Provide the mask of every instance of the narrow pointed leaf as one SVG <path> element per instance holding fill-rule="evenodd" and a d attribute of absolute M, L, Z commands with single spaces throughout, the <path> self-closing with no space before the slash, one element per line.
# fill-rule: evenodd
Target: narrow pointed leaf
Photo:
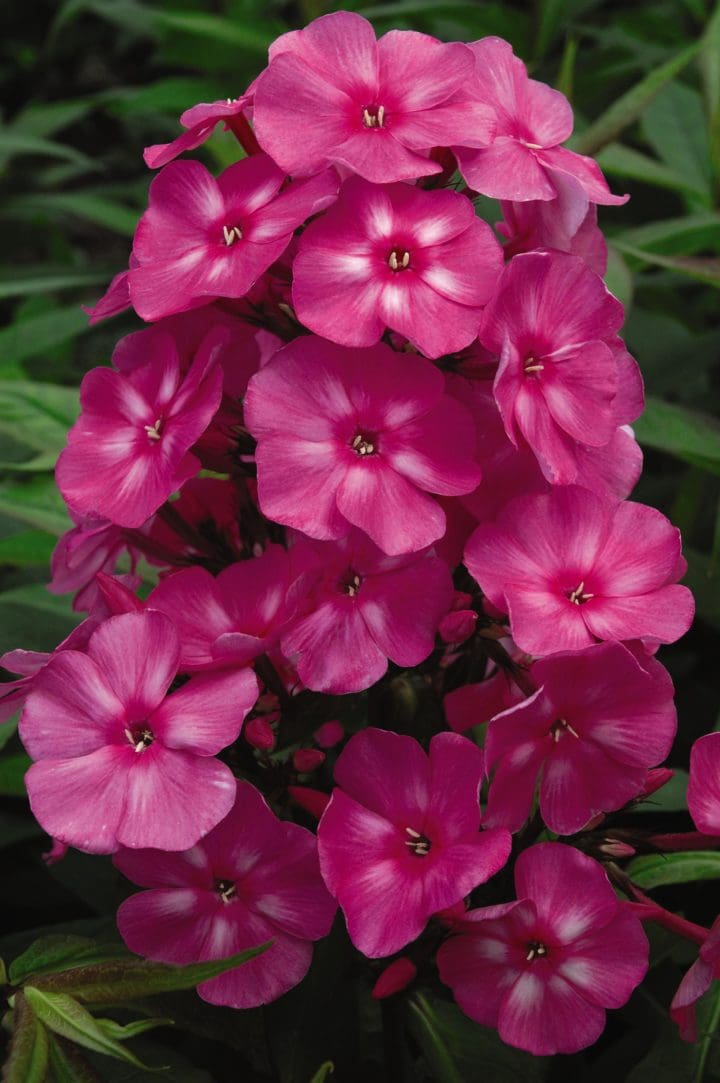
<path fill-rule="evenodd" d="M 150 1030 L 165 1026 L 174 1026 L 174 1020 L 167 1018 L 151 1018 L 138 1020 L 128 1024 L 122 1025 L 111 1019 L 97 1018 L 96 1022 L 109 1037 L 122 1041 L 142 1034 Z"/>
<path fill-rule="evenodd" d="M 624 254 L 644 263 L 670 270 L 713 286 L 720 289 L 720 258 L 673 257 L 639 249 L 625 243 L 615 241 L 615 247 Z"/>
<path fill-rule="evenodd" d="M 49 1052 L 47 1032 L 38 1019 L 30 1004 L 20 992 L 15 998 L 13 1014 L 14 1027 L 9 1056 L 3 1068 L 2 1083 L 43 1083 L 46 1076 Z"/>
<path fill-rule="evenodd" d="M 55 1035 L 50 1035 L 50 1066 L 52 1073 L 53 1083 L 105 1083 L 104 1079 L 98 1074 L 76 1047 Z"/>
<path fill-rule="evenodd" d="M 720 853 L 713 851 L 696 851 L 647 855 L 636 858 L 627 866 L 626 871 L 633 883 L 644 889 L 666 885 L 720 879 Z"/>
<path fill-rule="evenodd" d="M 51 1031 L 85 1048 L 131 1064 L 135 1067 L 152 1070 L 115 1039 L 111 1038 L 86 1009 L 66 993 L 58 993 L 27 986 L 24 991 L 25 996 L 32 1007 L 38 1019 Z"/>
<path fill-rule="evenodd" d="M 454 1061 L 451 1051 L 445 1041 L 430 1004 L 422 994 L 416 993 L 407 1000 L 408 1022 L 409 1028 L 422 1051 L 425 1059 L 435 1079 L 440 1083 L 463 1083 L 463 1079 Z"/>
<path fill-rule="evenodd" d="M 38 939 L 11 963 L 9 971 L 10 980 L 15 985 L 20 984 L 29 978 L 45 974 L 65 971 L 72 968 L 123 958 L 133 958 L 122 944 L 100 944 L 89 938 L 70 935 L 49 935 Z"/>
<path fill-rule="evenodd" d="M 76 969 L 40 978 L 35 984 L 39 989 L 70 993 L 80 1002 L 99 1006 L 116 1004 L 155 994 L 193 988 L 199 984 L 243 964 L 266 950 L 273 942 L 268 942 L 225 959 L 182 966 L 174 966 L 137 959 L 120 962 L 111 962 Z"/>
<path fill-rule="evenodd" d="M 701 44 L 698 40 L 663 64 L 653 70 L 633 87 L 619 98 L 592 124 L 572 142 L 572 149 L 582 154 L 593 155 L 617 137 L 620 133 L 637 119 L 662 88 L 679 74 L 699 51 Z"/>

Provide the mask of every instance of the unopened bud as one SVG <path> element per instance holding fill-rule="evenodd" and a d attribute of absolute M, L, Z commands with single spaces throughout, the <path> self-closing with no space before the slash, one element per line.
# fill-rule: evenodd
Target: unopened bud
<path fill-rule="evenodd" d="M 314 739 L 318 746 L 323 749 L 329 749 L 337 745 L 345 736 L 344 730 L 340 722 L 336 720 L 331 720 L 321 725 L 313 734 Z"/>
<path fill-rule="evenodd" d="M 298 749 L 293 756 L 293 765 L 296 771 L 300 773 L 309 773 L 319 768 L 325 759 L 325 755 L 322 751 L 314 749 Z"/>
<path fill-rule="evenodd" d="M 467 592 L 456 590 L 454 592 L 452 601 L 450 605 L 450 611 L 457 611 L 471 608 L 472 600 L 472 596 Z"/>
<path fill-rule="evenodd" d="M 408 957 L 401 957 L 393 962 L 382 971 L 375 984 L 371 994 L 374 999 L 383 999 L 395 994 L 406 988 L 415 978 L 417 974 L 417 968 Z"/>
<path fill-rule="evenodd" d="M 441 619 L 438 630 L 441 638 L 445 643 L 458 644 L 464 642 L 474 633 L 479 615 L 472 610 L 465 609 L 450 612 Z"/>
<path fill-rule="evenodd" d="M 294 801 L 307 812 L 319 820 L 323 813 L 330 799 L 329 795 L 323 792 L 308 787 L 300 786 L 288 786 L 288 792 Z"/>
<path fill-rule="evenodd" d="M 660 767 L 648 771 L 642 791 L 635 800 L 640 801 L 644 800 L 667 784 L 674 775 L 674 771 L 668 768 Z"/>
<path fill-rule="evenodd" d="M 243 732 L 245 738 L 252 747 L 260 751 L 267 752 L 272 750 L 275 746 L 276 741 L 274 732 L 266 717 L 259 716 L 246 723 Z"/>
<path fill-rule="evenodd" d="M 627 858 L 635 856 L 637 850 L 630 844 L 614 838 L 605 838 L 598 848 L 600 853 L 613 858 Z"/>

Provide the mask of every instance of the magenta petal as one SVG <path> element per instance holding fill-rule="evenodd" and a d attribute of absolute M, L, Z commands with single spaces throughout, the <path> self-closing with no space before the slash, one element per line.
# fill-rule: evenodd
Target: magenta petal
<path fill-rule="evenodd" d="M 312 943 L 284 934 L 254 911 L 244 914 L 238 907 L 238 913 L 224 926 L 222 939 L 216 935 L 214 943 L 224 956 L 273 940 L 273 944 L 261 956 L 198 986 L 198 994 L 207 1002 L 241 1009 L 257 1007 L 272 1002 L 298 984 L 306 975 L 312 959 Z"/>
<path fill-rule="evenodd" d="M 408 422 L 383 437 L 382 453 L 392 468 L 426 491 L 443 495 L 458 495 L 472 491 L 480 481 L 480 468 L 475 462 L 476 430 L 470 411 L 446 394 L 429 413 Z M 449 431 L 454 434 L 451 442 L 446 438 Z"/>
<path fill-rule="evenodd" d="M 539 918 L 545 922 L 563 944 L 568 944 L 592 930 L 604 927 L 617 911 L 619 905 L 605 872 L 597 862 L 571 847 L 556 843 L 539 843 L 522 852 L 516 864 L 515 877 L 518 898 L 531 898 L 536 906 Z"/>
<path fill-rule="evenodd" d="M 118 928 L 125 943 L 133 951 L 146 958 L 177 964 L 184 964 L 200 961 L 206 957 L 203 952 L 204 944 L 211 935 L 214 922 L 221 905 L 208 888 L 188 884 L 159 887 L 132 895 L 121 904 L 117 916 Z"/>
<path fill-rule="evenodd" d="M 322 539 L 336 539 L 348 533 L 349 526 L 345 517 L 339 512 L 336 500 L 336 493 L 343 480 L 345 468 L 333 445 L 282 435 L 267 437 L 258 447 L 256 454 L 258 469 L 258 496 L 261 509 L 269 518 L 302 531 L 312 537 Z"/>
<path fill-rule="evenodd" d="M 602 577 L 602 595 L 607 596 L 640 595 L 663 586 L 674 579 L 681 548 L 680 533 L 661 512 L 654 508 L 628 500 L 617 507 L 609 535 L 606 539 L 595 565 L 596 574 Z M 637 549 L 636 540 L 640 535 L 643 539 L 642 550 Z"/>
<path fill-rule="evenodd" d="M 706 962 L 702 958 L 698 958 L 692 966 L 688 969 L 676 991 L 670 1006 L 670 1014 L 674 1021 L 678 1025 L 682 1039 L 689 1042 L 696 1042 L 698 1037 L 696 1015 L 696 1006 L 697 1002 L 709 988 L 713 980 L 714 972 L 712 965 Z"/>
<path fill-rule="evenodd" d="M 460 170 L 467 184 L 474 190 L 492 198 L 503 200 L 551 200 L 557 197 L 556 190 L 546 171 L 538 161 L 534 151 L 511 138 L 499 137 L 487 148 L 476 150 L 459 147 L 454 148 Z"/>
<path fill-rule="evenodd" d="M 118 842 L 130 848 L 150 848 L 177 851 L 192 847 L 229 812 L 234 803 L 236 787 L 235 777 L 227 766 L 212 758 L 204 758 L 182 751 L 165 748 L 156 740 L 151 746 L 138 754 L 130 747 L 129 751 L 135 758 L 126 777 L 127 801 L 122 820 L 118 828 Z"/>
<path fill-rule="evenodd" d="M 480 824 L 479 791 L 484 771 L 484 760 L 483 753 L 474 742 L 458 734 L 439 733 L 432 738 L 429 751 L 430 783 L 428 802 L 428 816 L 432 818 L 438 839 L 447 842 L 454 841 L 463 836 L 473 838 L 479 830 Z"/>
<path fill-rule="evenodd" d="M 164 700 L 148 719 L 149 726 L 166 747 L 194 752 L 199 755 L 214 755 L 232 743 L 238 737 L 245 717 L 256 701 L 258 694 L 258 680 L 250 668 L 234 672 L 198 675 Z"/>
<path fill-rule="evenodd" d="M 589 935 L 574 942 L 566 960 L 558 965 L 557 972 L 580 991 L 586 999 L 602 1007 L 611 1008 L 622 1007 L 647 973 L 649 945 L 640 920 L 634 915 L 621 909 L 614 918 L 598 932 L 591 931 Z"/>
<path fill-rule="evenodd" d="M 170 852 L 159 850 L 134 850 L 123 848 L 114 855 L 113 863 L 132 882 L 143 887 L 182 887 L 189 886 L 208 890 L 213 887 L 212 869 L 204 850 L 200 845 L 182 852 Z"/>
<path fill-rule="evenodd" d="M 367 627 L 382 652 L 397 664 L 403 666 L 416 666 L 430 654 L 434 646 L 437 627 L 440 619 L 449 607 L 452 595 L 452 581 L 446 564 L 438 558 L 425 557 L 382 575 L 370 576 L 365 580 L 356 599 L 357 606 Z"/>
<path fill-rule="evenodd" d="M 149 611 L 141 613 L 131 613 L 110 617 L 94 633 L 88 646 L 88 654 L 103 672 L 108 683 L 123 703 L 129 720 L 133 722 L 144 720 L 163 698 L 178 670 L 180 647 L 178 636 L 173 623 L 161 613 Z"/>
<path fill-rule="evenodd" d="M 692 594 L 688 588 L 678 585 L 669 585 L 649 593 L 631 597 L 617 597 L 599 598 L 585 606 L 584 618 L 588 628 L 597 638 L 606 639 L 627 640 L 635 638 L 651 638 L 663 643 L 673 643 L 688 631 L 694 615 L 694 602 Z"/>
<path fill-rule="evenodd" d="M 122 738 L 125 717 L 123 705 L 105 679 L 103 671 L 87 656 L 75 651 L 61 651 L 53 657 L 34 679 L 20 723 L 20 733 L 24 746 L 34 760 L 86 755 Z"/>
<path fill-rule="evenodd" d="M 713 835 L 720 835 L 720 733 L 712 733 L 699 738 L 692 746 L 690 757 L 690 778 L 687 795 L 688 807 L 694 822 L 699 831 Z"/>
<path fill-rule="evenodd" d="M 354 736 L 340 755 L 335 767 L 335 782 L 351 796 L 379 815 L 401 826 L 423 820 L 429 797 L 430 767 L 426 756 L 418 742 L 410 737 L 371 727 Z"/>
<path fill-rule="evenodd" d="M 369 535 L 382 550 L 390 555 L 395 555 L 418 551 L 427 547 L 442 537 L 445 531 L 445 514 L 438 504 L 377 457 L 371 457 L 348 468 L 337 490 L 337 507 L 346 519 Z M 397 508 L 403 508 L 402 520 L 398 521 Z"/>
<path fill-rule="evenodd" d="M 593 1044 L 600 1037 L 605 1025 L 605 1011 L 584 999 L 572 986 L 558 976 L 552 975 L 545 980 L 533 971 L 527 971 L 519 977 L 505 997 L 498 1011 L 498 1030 L 503 1041 L 539 1056 L 576 1052 Z"/>
<path fill-rule="evenodd" d="M 215 578 L 203 568 L 193 567 L 178 571 L 162 579 L 149 595 L 147 602 L 148 608 L 157 610 L 169 617 L 177 629 L 181 645 L 181 655 L 180 664 L 184 670 L 193 670 L 211 665 L 213 661 L 212 645 L 217 638 L 232 628 L 230 616 L 219 599 Z"/>
<path fill-rule="evenodd" d="M 47 834 L 80 850 L 91 853 L 111 853 L 120 845 L 118 834 L 124 821 L 128 784 L 128 769 L 136 753 L 129 744 L 125 747 L 105 746 L 85 756 L 70 759 L 44 760 L 32 765 L 25 778 L 32 812 Z M 165 812 L 161 807 L 157 812 L 161 820 Z"/>
<path fill-rule="evenodd" d="M 333 694 L 345 694 L 363 690 L 371 686 L 387 671 L 387 657 L 376 643 L 353 599 L 338 592 L 337 599 L 327 600 L 317 607 L 313 613 L 293 625 L 283 637 L 281 643 L 283 652 L 292 660 L 302 681 L 311 689 Z"/>

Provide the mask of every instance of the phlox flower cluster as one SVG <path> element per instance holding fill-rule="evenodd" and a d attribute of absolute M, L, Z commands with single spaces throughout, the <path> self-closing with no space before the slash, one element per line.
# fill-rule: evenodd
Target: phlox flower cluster
<path fill-rule="evenodd" d="M 672 682 L 654 651 L 685 634 L 693 615 L 678 532 L 660 512 L 628 500 L 643 460 L 630 426 L 644 408 L 641 374 L 619 335 L 624 309 L 602 282 L 607 257 L 596 206 L 618 204 L 595 162 L 565 148 L 573 116 L 563 95 L 532 79 L 505 40 L 447 44 L 408 30 L 381 36 L 358 14 L 339 12 L 277 39 L 262 74 L 238 98 L 190 107 L 177 140 L 145 151 L 154 175 L 128 263 L 89 314 L 94 322 L 131 307 L 144 324 L 119 342 L 110 362 L 83 379 L 80 414 L 57 465 L 57 483 L 75 525 L 57 544 L 50 590 L 73 593 L 84 622 L 50 656 L 15 650 L 2 659 L 18 678 L 2 686 L 1 717 L 24 705 L 19 734 L 34 762 L 26 778 L 32 810 L 58 846 L 107 855 L 140 890 L 121 904 L 117 924 L 128 947 L 147 958 L 182 963 L 222 957 L 269 940 L 270 950 L 197 990 L 205 1000 L 242 1009 L 270 1002 L 301 981 L 337 910 L 381 997 L 422 976 L 480 1024 L 498 1028 L 502 1040 L 540 1055 L 578 1050 L 599 1038 L 607 1010 L 623 1006 L 646 972 L 648 951 L 637 900 L 614 892 L 602 819 L 649 794 L 676 732 Z M 699 830 L 720 835 L 720 735 L 712 734 L 695 747 L 689 804 Z M 239 160 L 217 176 L 181 153 L 199 147 L 220 124 L 237 137 Z M 498 223 L 476 214 L 475 194 L 500 200 Z M 715 958 L 710 940 L 689 984 L 706 979 Z M 681 990 L 678 1011 L 686 1022 L 692 996 Z M 545 829 L 562 841 L 538 842 Z"/>

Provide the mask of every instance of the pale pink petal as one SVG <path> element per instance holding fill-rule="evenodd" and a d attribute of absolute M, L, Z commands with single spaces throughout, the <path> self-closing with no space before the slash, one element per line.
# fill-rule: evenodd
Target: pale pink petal
<path fill-rule="evenodd" d="M 480 149 L 454 148 L 460 170 L 467 184 L 474 190 L 492 198 L 503 200 L 551 200 L 556 198 L 557 192 L 546 171 L 536 158 L 536 152 L 511 138 L 500 136 L 488 148 Z"/>
<path fill-rule="evenodd" d="M 625 1003 L 647 973 L 649 945 L 640 921 L 636 916 L 622 909 L 599 933 L 592 933 L 574 942 L 566 960 L 558 966 L 557 973 L 574 986 L 589 1001 L 605 1008 L 619 1008 Z"/>
<path fill-rule="evenodd" d="M 177 672 L 180 655 L 180 646 L 177 633 L 171 621 L 161 613 L 149 611 L 142 613 L 129 613 L 108 618 L 94 633 L 88 646 L 88 654 L 104 674 L 106 680 L 123 704 L 129 721 L 142 721 L 160 703 Z"/>
<path fill-rule="evenodd" d="M 445 44 L 428 35 L 413 31 L 390 30 L 380 38 L 377 47 L 381 85 L 391 93 L 393 112 L 408 113 L 431 108 L 442 103 L 467 80 L 474 68 L 474 58 L 469 48 L 461 43 Z"/>
<path fill-rule="evenodd" d="M 693 620 L 695 606 L 692 594 L 688 588 L 677 585 L 668 585 L 649 593 L 636 596 L 598 598 L 582 607 L 584 620 L 590 632 L 599 639 L 624 640 L 639 638 L 655 639 L 662 643 L 674 642 L 687 632 Z"/>

